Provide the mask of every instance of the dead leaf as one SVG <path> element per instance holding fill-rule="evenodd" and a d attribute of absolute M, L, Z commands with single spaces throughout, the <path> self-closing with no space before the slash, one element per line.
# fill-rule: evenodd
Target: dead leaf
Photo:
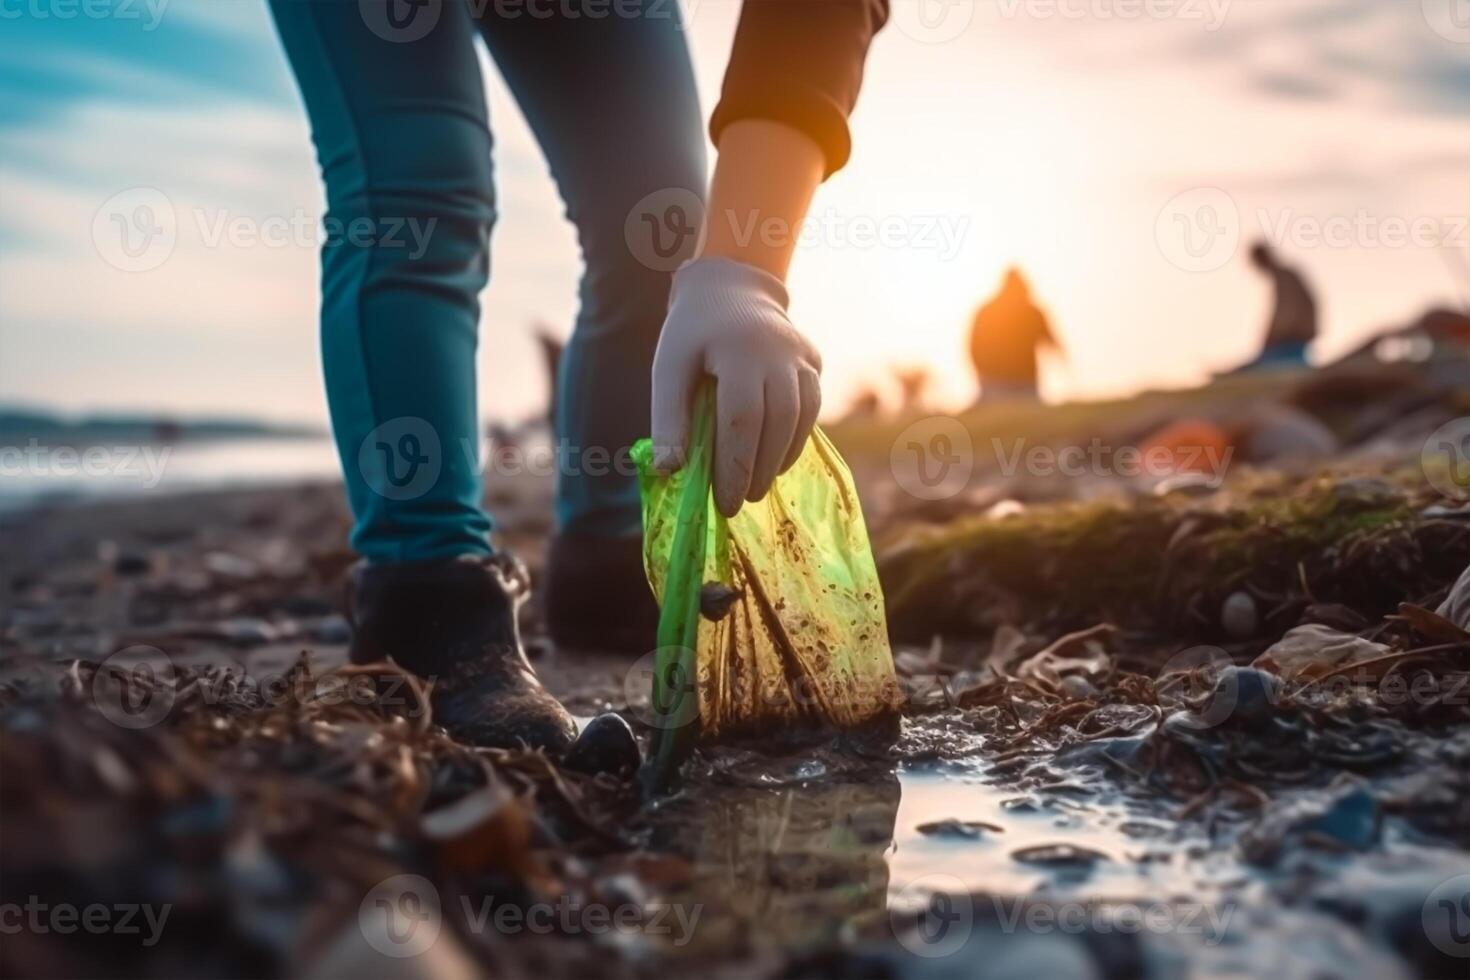
<path fill-rule="evenodd" d="M 1449 643 L 1470 642 L 1470 630 L 1463 628 L 1441 614 L 1410 603 L 1401 603 L 1398 608 L 1399 615 L 1419 634 L 1432 640 Z"/>

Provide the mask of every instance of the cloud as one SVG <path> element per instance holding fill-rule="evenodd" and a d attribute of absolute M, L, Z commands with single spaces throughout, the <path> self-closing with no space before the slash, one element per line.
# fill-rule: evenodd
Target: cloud
<path fill-rule="evenodd" d="M 242 3 L 207 0 L 140 0 L 130 5 L 114 4 L 117 9 L 137 16 L 43 16 L 46 5 L 30 5 L 22 15 L 0 18 L 0 86 L 7 94 L 0 106 L 0 135 L 9 128 L 33 124 L 83 102 L 102 101 L 126 105 L 195 105 L 218 96 L 284 105 L 295 98 L 283 59 L 278 51 L 264 2 Z"/>
<path fill-rule="evenodd" d="M 1247 85 L 1267 94 L 1283 98 L 1344 99 L 1365 100 L 1426 114 L 1464 113 L 1470 105 L 1470 62 L 1463 47 L 1441 37 L 1431 27 L 1419 2 L 1386 3 L 1381 0 L 1289 0 L 1279 3 L 1234 4 L 1226 29 L 1190 39 L 1177 50 L 1177 56 L 1191 61 L 1202 60 L 1228 66 L 1242 75 Z"/>

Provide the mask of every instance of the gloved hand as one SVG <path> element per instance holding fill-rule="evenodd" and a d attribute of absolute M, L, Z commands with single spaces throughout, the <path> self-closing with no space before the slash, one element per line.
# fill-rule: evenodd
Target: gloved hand
<path fill-rule="evenodd" d="M 725 517 L 734 517 L 744 502 L 762 500 L 777 476 L 796 462 L 816 421 L 820 406 L 820 354 L 792 325 L 787 314 L 788 295 L 780 279 L 750 265 L 724 258 L 703 258 L 685 265 L 675 274 L 670 308 L 656 353 L 653 370 L 652 435 L 655 468 L 666 473 L 680 468 L 686 459 L 694 393 L 703 375 L 712 375 L 717 381 L 713 478 L 712 483 L 716 506 Z"/>

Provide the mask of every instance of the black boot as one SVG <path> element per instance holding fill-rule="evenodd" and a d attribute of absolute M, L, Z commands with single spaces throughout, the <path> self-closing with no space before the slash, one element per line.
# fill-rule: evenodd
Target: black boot
<path fill-rule="evenodd" d="M 643 569 L 641 537 L 605 538 L 559 534 L 551 541 L 546 568 L 546 618 L 549 634 L 559 648 L 612 651 L 641 654 L 655 650 L 659 610 Z"/>
<path fill-rule="evenodd" d="M 359 665 L 388 659 L 432 684 L 434 718 L 456 738 L 477 746 L 514 748 L 522 745 L 559 752 L 571 745 L 577 733 L 571 716 L 540 682 L 521 649 L 515 613 L 530 589 L 524 565 L 511 556 L 464 556 L 454 559 L 376 565 L 360 562 L 351 572 L 348 613 L 353 625 L 351 660 Z"/>

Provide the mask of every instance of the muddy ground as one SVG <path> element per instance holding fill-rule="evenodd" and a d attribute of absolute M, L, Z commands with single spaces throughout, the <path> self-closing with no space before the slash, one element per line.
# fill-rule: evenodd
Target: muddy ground
<path fill-rule="evenodd" d="M 704 748 L 675 796 L 646 802 L 629 780 L 568 772 L 538 754 L 470 750 L 437 731 L 415 682 L 344 671 L 346 626 L 339 609 L 347 516 L 335 485 L 228 491 L 37 509 L 4 518 L 0 574 L 0 969 L 12 976 L 664 976 L 879 977 L 1466 976 L 1470 966 L 1470 641 L 1450 593 L 1470 557 L 1470 510 L 1431 437 L 1470 412 L 1463 360 L 1438 364 L 1237 380 L 1203 390 L 1085 407 L 996 406 L 958 417 L 970 443 L 966 475 L 939 487 L 916 483 L 908 446 L 934 447 L 951 422 L 920 411 L 832 426 L 860 484 L 885 588 L 898 670 L 909 699 L 898 738 L 804 734 Z M 552 649 L 533 597 L 522 624 L 536 669 L 581 719 L 619 710 L 647 735 L 647 665 L 605 653 Z M 1182 418 L 1214 424 L 1232 460 L 1205 473 L 1122 474 L 1117 447 L 1145 447 Z M 539 573 L 551 485 L 528 476 L 491 485 L 500 538 Z M 1030 447 L 1105 446 L 1105 462 L 1076 475 L 1001 465 L 1016 438 Z"/>

